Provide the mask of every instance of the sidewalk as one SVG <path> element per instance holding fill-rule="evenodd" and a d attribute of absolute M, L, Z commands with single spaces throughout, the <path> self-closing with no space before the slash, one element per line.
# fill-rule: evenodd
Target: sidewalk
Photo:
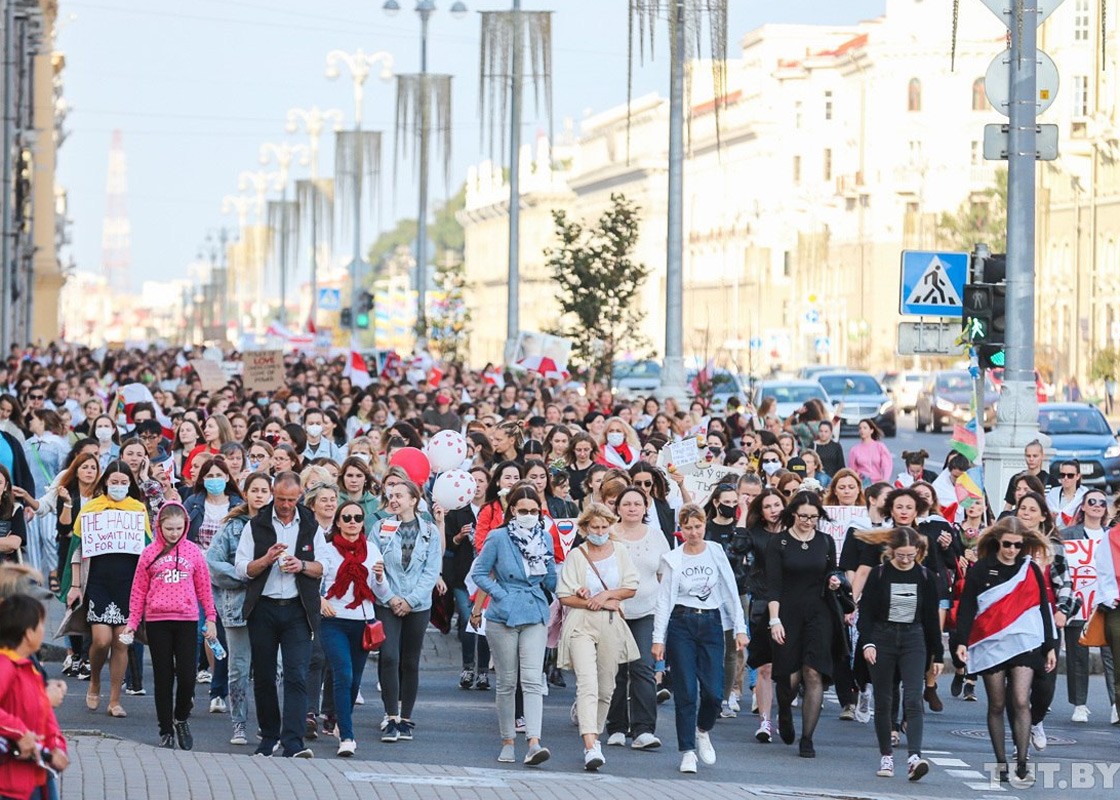
<path fill-rule="evenodd" d="M 668 796 L 676 800 L 709 800 L 713 798 L 767 798 L 775 800 L 837 799 L 840 795 L 787 788 L 708 782 L 699 777 L 676 780 L 638 780 L 613 776 L 528 769 L 518 764 L 508 768 L 436 767 L 430 765 L 335 759 L 300 760 L 164 750 L 123 740 L 90 735 L 72 735 L 69 740 L 72 765 L 63 775 L 62 800 L 82 798 L 111 798 L 115 800 L 210 800 L 223 797 L 298 800 L 328 796 L 335 800 L 414 800 L 427 797 L 454 798 L 458 800 L 563 800 L 576 796 L 607 800 L 645 800 Z M 871 794 L 844 792 L 842 800 L 891 800 L 893 796 L 878 791 Z"/>

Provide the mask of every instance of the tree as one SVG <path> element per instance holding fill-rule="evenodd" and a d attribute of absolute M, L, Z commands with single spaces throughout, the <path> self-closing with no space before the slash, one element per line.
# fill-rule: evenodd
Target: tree
<path fill-rule="evenodd" d="M 560 246 L 544 251 L 558 288 L 558 299 L 561 312 L 560 322 L 550 332 L 573 341 L 573 361 L 591 369 L 591 381 L 600 376 L 610 383 L 616 354 L 621 350 L 648 347 L 649 341 L 639 333 L 645 314 L 638 301 L 641 288 L 649 273 L 648 268 L 631 257 L 638 239 L 640 209 L 622 194 L 611 194 L 611 205 L 594 227 L 586 230 L 582 224 L 570 220 L 565 211 L 557 210 L 552 213 Z"/>
<path fill-rule="evenodd" d="M 1008 173 L 1006 169 L 999 169 L 996 174 L 995 185 L 963 201 L 955 213 L 946 212 L 941 215 L 937 227 L 938 238 L 944 245 L 960 251 L 971 251 L 976 243 L 987 243 L 993 253 L 1006 253 Z"/>
<path fill-rule="evenodd" d="M 1116 380 L 1120 375 L 1120 351 L 1113 347 L 1107 347 L 1096 352 L 1092 362 L 1090 376 L 1094 380 Z"/>
<path fill-rule="evenodd" d="M 448 250 L 458 255 L 461 260 L 464 247 L 464 231 L 457 218 L 457 214 L 465 207 L 466 188 L 465 183 L 456 194 L 435 210 L 433 223 L 429 226 L 429 237 L 435 246 L 433 251 L 433 261 L 438 264 L 445 260 Z M 368 259 L 375 272 L 380 272 L 384 262 L 396 252 L 397 248 L 403 246 L 414 248 L 418 231 L 418 224 L 416 218 L 406 218 L 398 221 L 393 229 L 383 232 L 373 244 L 368 253 Z"/>
<path fill-rule="evenodd" d="M 428 334 L 432 348 L 445 363 L 464 363 L 467 356 L 472 315 L 463 295 L 466 287 L 464 262 L 461 257 L 452 257 L 451 251 L 445 251 L 449 257 L 437 262 L 435 269 L 435 282 L 444 297 L 435 302 L 428 320 L 429 329 Z"/>

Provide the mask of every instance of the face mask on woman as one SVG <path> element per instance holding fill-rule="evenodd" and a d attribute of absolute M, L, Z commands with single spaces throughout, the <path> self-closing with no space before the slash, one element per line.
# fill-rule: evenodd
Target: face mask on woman
<path fill-rule="evenodd" d="M 772 475 L 780 469 L 782 468 L 780 462 L 766 462 L 762 464 L 763 471 L 768 475 Z"/>
<path fill-rule="evenodd" d="M 323 425 L 319 424 L 312 424 L 307 426 L 307 431 L 308 435 L 312 438 L 317 438 L 321 436 L 323 432 Z"/>
<path fill-rule="evenodd" d="M 608 443 L 613 447 L 619 447 L 625 442 L 625 433 L 615 431 L 608 433 L 606 438 Z"/>
<path fill-rule="evenodd" d="M 735 514 L 736 506 L 729 504 L 717 504 L 716 509 L 719 515 L 726 518 L 734 518 Z"/>
<path fill-rule="evenodd" d="M 539 516 L 536 514 L 518 514 L 512 519 L 513 524 L 525 531 L 531 530 L 536 526 L 539 521 Z"/>
<path fill-rule="evenodd" d="M 609 533 L 597 534 L 589 534 L 585 537 L 587 541 L 594 546 L 598 547 L 607 544 L 610 538 L 610 534 Z"/>
<path fill-rule="evenodd" d="M 129 487 L 124 485 L 111 485 L 107 487 L 107 495 L 115 502 L 122 502 L 128 495 Z"/>
<path fill-rule="evenodd" d="M 227 479 L 223 477 L 204 478 L 204 487 L 206 492 L 211 495 L 216 495 L 224 493 L 227 485 Z"/>
<path fill-rule="evenodd" d="M 112 428 L 103 426 L 99 426 L 95 430 L 96 437 L 100 442 L 105 443 L 111 441 L 113 434 Z"/>
<path fill-rule="evenodd" d="M 362 462 L 368 465 L 371 461 L 371 455 L 364 453 L 354 453 L 353 456 L 358 459 Z"/>

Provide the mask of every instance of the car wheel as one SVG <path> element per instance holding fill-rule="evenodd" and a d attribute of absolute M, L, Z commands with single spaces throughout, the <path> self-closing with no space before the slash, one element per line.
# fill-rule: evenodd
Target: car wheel
<path fill-rule="evenodd" d="M 931 415 L 932 429 L 933 433 L 941 433 L 943 430 L 943 424 L 941 418 L 935 414 Z"/>
<path fill-rule="evenodd" d="M 897 426 L 885 430 L 884 433 L 886 437 L 891 438 L 895 438 L 897 435 Z"/>
<path fill-rule="evenodd" d="M 915 408 L 915 427 L 918 432 L 924 432 L 927 426 L 923 423 L 921 413 Z"/>

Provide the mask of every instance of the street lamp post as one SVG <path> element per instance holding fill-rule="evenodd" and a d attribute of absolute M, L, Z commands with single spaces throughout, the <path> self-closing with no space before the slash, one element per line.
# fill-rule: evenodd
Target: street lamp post
<path fill-rule="evenodd" d="M 256 224 L 251 241 L 248 247 L 251 254 L 250 258 L 253 268 L 257 270 L 256 279 L 256 319 L 258 330 L 263 331 L 265 327 L 266 302 L 265 263 L 267 248 L 265 241 L 265 232 L 267 228 L 267 211 L 266 196 L 271 185 L 278 191 L 282 189 L 279 173 L 273 172 L 244 170 L 238 176 L 238 190 L 243 192 L 251 190 L 255 194 L 257 210 Z"/>
<path fill-rule="evenodd" d="M 341 50 L 331 50 L 326 57 L 326 76 L 331 80 L 340 76 L 339 64 L 346 66 L 352 79 L 354 100 L 354 127 L 351 133 L 345 134 L 340 132 L 337 137 L 338 145 L 336 149 L 336 186 L 339 193 L 344 194 L 339 168 L 339 154 L 348 149 L 354 176 L 349 191 L 354 195 L 350 200 L 352 208 L 353 257 L 350 266 L 351 300 L 351 337 L 354 333 L 357 315 L 358 283 L 362 265 L 361 240 L 361 200 L 363 192 L 364 157 L 376 139 L 376 148 L 380 148 L 380 133 L 362 132 L 362 111 L 364 96 L 364 86 L 374 65 L 381 64 L 380 78 L 384 81 L 392 79 L 393 56 L 382 50 L 369 55 L 359 48 L 351 54 Z"/>
<path fill-rule="evenodd" d="M 428 80 L 428 36 L 430 19 L 436 10 L 435 0 L 418 0 L 415 10 L 421 23 L 420 76 L 420 95 L 419 100 L 421 117 L 417 133 L 419 140 L 419 181 L 418 192 L 419 196 L 418 229 L 416 248 L 417 292 L 417 326 L 418 338 L 425 339 L 427 332 L 426 310 L 429 180 L 429 154 L 431 130 L 431 97 Z M 469 12 L 464 2 L 457 0 L 450 8 L 451 16 L 461 18 Z M 391 16 L 399 12 L 400 6 L 397 0 L 386 0 L 383 7 L 384 11 Z"/>
<path fill-rule="evenodd" d="M 666 396 L 681 397 L 685 396 L 685 376 L 683 358 L 683 217 L 684 101 L 686 33 L 684 0 L 674 0 L 670 13 L 675 15 L 669 26 L 672 34 L 669 127 L 667 258 L 666 265 L 666 323 L 662 391 Z"/>
<path fill-rule="evenodd" d="M 308 165 L 310 161 L 310 151 L 307 146 L 300 144 L 265 142 L 260 147 L 259 161 L 264 166 L 275 160 L 279 174 L 278 183 L 281 188 L 282 219 L 280 234 L 281 245 L 279 249 L 281 302 L 279 314 L 281 323 L 287 323 L 287 305 L 288 237 L 291 235 L 287 194 L 287 185 L 293 160 L 298 158 L 301 165 Z"/>
<path fill-rule="evenodd" d="M 222 213 L 236 213 L 238 220 L 239 237 L 243 250 L 247 243 L 247 226 L 249 213 L 260 201 L 253 195 L 225 195 L 222 200 L 221 207 Z M 236 317 L 238 340 L 240 342 L 244 334 L 243 313 L 245 276 L 244 271 L 244 257 L 238 267 L 235 286 Z"/>

